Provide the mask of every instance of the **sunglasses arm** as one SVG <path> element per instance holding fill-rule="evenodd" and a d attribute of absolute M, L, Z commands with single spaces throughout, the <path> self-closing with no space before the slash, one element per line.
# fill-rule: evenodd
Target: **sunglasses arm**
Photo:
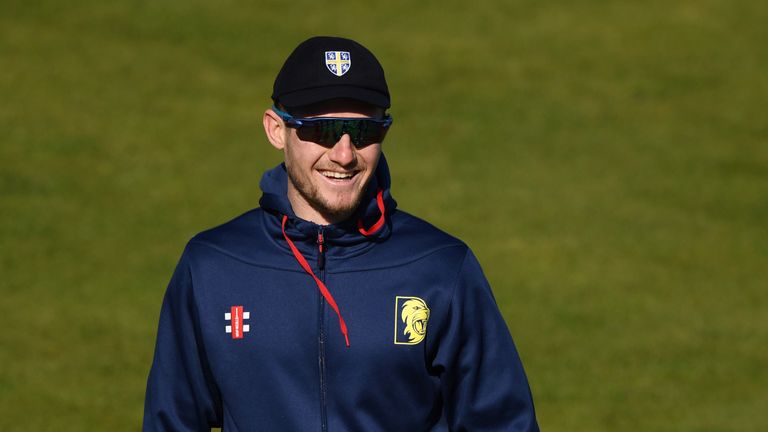
<path fill-rule="evenodd" d="M 280 109 L 274 104 L 271 109 L 289 126 L 292 127 L 299 127 L 303 125 L 302 121 L 295 118 L 288 113 Z"/>

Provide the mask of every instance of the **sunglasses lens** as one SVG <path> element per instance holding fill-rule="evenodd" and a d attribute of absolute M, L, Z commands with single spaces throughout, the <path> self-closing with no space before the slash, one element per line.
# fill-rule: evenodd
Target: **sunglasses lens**
<path fill-rule="evenodd" d="M 356 120 L 352 119 L 311 119 L 297 129 L 297 134 L 299 138 L 305 141 L 310 141 L 327 147 L 331 147 L 337 143 L 343 134 L 348 134 L 356 147 L 360 148 L 374 143 L 381 142 L 386 134 L 387 128 L 381 122 L 373 120 L 367 119 Z"/>
<path fill-rule="evenodd" d="M 383 141 L 388 129 L 381 122 L 368 121 L 360 121 L 358 130 L 356 133 L 357 139 L 353 140 L 356 146 L 360 147 Z M 356 135 L 350 135 L 354 137 Z"/>
<path fill-rule="evenodd" d="M 308 122 L 297 129 L 297 135 L 301 140 L 314 142 L 324 146 L 329 146 L 334 144 L 339 140 L 335 139 L 335 131 L 331 122 L 325 121 L 311 121 L 313 122 Z"/>

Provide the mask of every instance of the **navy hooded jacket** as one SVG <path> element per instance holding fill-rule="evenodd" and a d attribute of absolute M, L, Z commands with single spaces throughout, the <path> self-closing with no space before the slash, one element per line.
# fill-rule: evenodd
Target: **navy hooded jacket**
<path fill-rule="evenodd" d="M 465 244 L 417 218 L 397 209 L 389 191 L 389 172 L 383 155 L 358 212 L 347 222 L 324 227 L 295 217 L 287 197 L 287 174 L 283 164 L 263 174 L 260 207 L 218 227 L 199 234 L 188 243 L 168 287 L 161 310 L 155 354 L 147 386 L 143 431 L 208 431 L 212 426 L 234 431 L 538 431 L 529 386 L 512 339 L 477 260 Z M 340 317 L 346 324 L 349 346 L 340 328 Z M 299 255 L 305 259 L 309 272 L 301 267 Z M 322 295 L 320 285 L 327 287 L 327 296 Z M 330 306 L 335 301 L 340 315 Z"/>

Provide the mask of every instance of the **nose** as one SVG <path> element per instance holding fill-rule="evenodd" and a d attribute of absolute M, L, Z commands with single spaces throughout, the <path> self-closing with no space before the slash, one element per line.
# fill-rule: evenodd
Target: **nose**
<path fill-rule="evenodd" d="M 343 134 L 333 147 L 329 151 L 329 156 L 330 160 L 342 166 L 348 166 L 354 164 L 356 157 L 355 149 L 351 141 L 349 134 Z"/>

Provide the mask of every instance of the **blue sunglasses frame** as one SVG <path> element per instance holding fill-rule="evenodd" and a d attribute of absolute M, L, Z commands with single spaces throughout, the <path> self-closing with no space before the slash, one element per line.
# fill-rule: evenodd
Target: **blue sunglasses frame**
<path fill-rule="evenodd" d="M 273 105 L 272 110 L 285 122 L 286 126 L 297 129 L 297 134 L 301 140 L 314 142 L 326 147 L 332 147 L 339 141 L 344 134 L 348 134 L 355 148 L 361 148 L 374 143 L 382 143 L 393 120 L 389 114 L 380 119 L 367 117 L 361 118 L 335 117 L 315 117 L 303 118 L 295 117 Z"/>

